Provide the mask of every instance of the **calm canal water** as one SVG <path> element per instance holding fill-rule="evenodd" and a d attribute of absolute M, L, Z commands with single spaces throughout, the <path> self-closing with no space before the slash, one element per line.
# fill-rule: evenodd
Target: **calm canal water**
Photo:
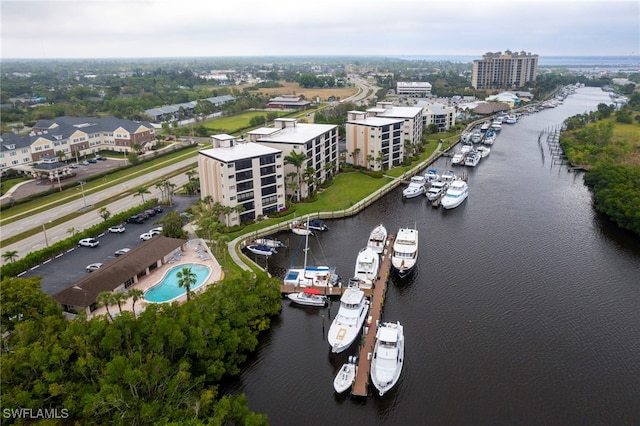
<path fill-rule="evenodd" d="M 385 321 L 399 321 L 404 325 L 407 344 L 404 370 L 396 388 L 381 398 L 372 393 L 366 400 L 334 395 L 332 384 L 336 371 L 357 348 L 340 355 L 331 354 L 325 335 L 338 303 L 326 309 L 297 308 L 284 298 L 283 311 L 238 379 L 224 391 L 246 393 L 251 410 L 267 414 L 271 425 L 533 425 L 640 424 L 640 239 L 618 228 L 593 211 L 589 191 L 583 184 L 582 175 L 567 172 L 566 166 L 553 165 L 545 144 L 544 158 L 537 140 L 541 130 L 556 127 L 567 117 L 595 109 L 600 102 L 610 103 L 607 93 L 585 87 L 567 98 L 562 106 L 521 118 L 517 125 L 504 125 L 489 155 L 475 168 L 457 168 L 468 173 L 470 196 L 462 206 L 450 211 L 432 208 L 425 198 L 403 201 L 400 187 L 355 217 L 328 222 L 330 231 L 310 239 L 309 263 L 335 265 L 344 279 L 352 275 L 357 252 L 365 245 L 369 232 L 380 222 L 394 235 L 400 227 L 417 226 L 420 231 L 419 265 L 412 275 L 403 280 L 391 276 L 382 316 Z M 288 267 L 302 237 L 284 233 L 277 236 L 290 246 L 269 260 L 269 269 L 276 274 Z M 429 167 L 442 171 L 451 168 L 450 159 L 442 157 Z M 302 264 L 303 254 L 300 249 L 295 264 Z"/>

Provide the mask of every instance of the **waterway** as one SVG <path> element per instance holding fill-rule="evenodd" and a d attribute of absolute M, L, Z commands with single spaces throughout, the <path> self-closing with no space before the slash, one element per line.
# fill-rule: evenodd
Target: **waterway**
<path fill-rule="evenodd" d="M 403 280 L 391 275 L 382 315 L 384 321 L 402 322 L 406 337 L 406 361 L 400 381 L 389 394 L 361 399 L 335 395 L 332 384 L 336 371 L 358 347 L 339 355 L 331 354 L 325 335 L 338 303 L 324 309 L 297 308 L 284 299 L 282 311 L 237 379 L 223 390 L 246 393 L 251 410 L 267 414 L 271 425 L 535 425 L 640 424 L 640 240 L 593 211 L 589 190 L 584 186 L 581 173 L 569 173 L 566 166 L 553 164 L 548 152 L 537 143 L 541 131 L 558 126 L 566 117 L 596 109 L 598 102 L 610 103 L 608 95 L 596 88 L 584 88 L 567 98 L 561 106 L 521 118 L 516 125 L 504 125 L 489 155 L 476 168 L 450 166 L 450 158 L 442 157 L 429 167 L 439 170 L 453 169 L 467 173 L 471 196 L 455 210 L 434 209 L 424 198 L 402 201 L 401 186 L 356 216 L 328 222 L 330 230 L 310 239 L 309 264 L 335 265 L 345 279 L 352 275 L 357 253 L 365 245 L 369 232 L 381 222 L 394 234 L 400 227 L 417 227 L 420 231 L 419 263 L 413 274 Z M 296 263 L 301 264 L 303 253 L 296 250 L 302 237 L 282 232 L 278 237 L 290 246 L 268 260 L 271 273 L 281 274 L 297 251 Z"/>

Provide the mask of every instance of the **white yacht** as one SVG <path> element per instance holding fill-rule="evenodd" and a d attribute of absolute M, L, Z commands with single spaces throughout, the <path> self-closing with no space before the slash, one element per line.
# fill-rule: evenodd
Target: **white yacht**
<path fill-rule="evenodd" d="M 273 248 L 275 249 L 284 247 L 284 243 L 282 241 L 269 237 L 265 237 L 263 238 L 259 238 L 254 240 L 254 243 L 258 245 L 264 245 L 268 247 Z"/>
<path fill-rule="evenodd" d="M 403 277 L 409 274 L 416 265 L 418 253 L 418 230 L 409 228 L 400 228 L 394 241 L 392 257 L 391 259 L 393 268 L 397 271 L 399 276 Z"/>
<path fill-rule="evenodd" d="M 424 175 L 425 179 L 425 183 L 431 182 L 437 180 L 439 180 L 440 177 L 435 169 L 429 169 Z"/>
<path fill-rule="evenodd" d="M 382 396 L 395 386 L 399 379 L 403 365 L 404 359 L 404 338 L 403 327 L 399 322 L 395 323 L 387 323 L 381 324 L 377 331 L 370 371 L 371 381 L 374 386 L 378 391 L 380 396 Z"/>
<path fill-rule="evenodd" d="M 481 158 L 485 158 L 490 155 L 491 150 L 492 149 L 487 146 L 479 146 L 477 149 L 477 153 L 478 151 L 481 155 Z"/>
<path fill-rule="evenodd" d="M 365 296 L 364 291 L 355 287 L 347 287 L 341 297 L 339 309 L 329 329 L 327 339 L 333 353 L 339 353 L 347 349 L 357 338 L 368 314 L 370 302 Z"/>
<path fill-rule="evenodd" d="M 465 154 L 464 153 L 461 149 L 458 149 L 454 154 L 451 160 L 451 164 L 454 165 L 458 165 L 462 163 L 463 163 Z"/>
<path fill-rule="evenodd" d="M 383 253 L 386 243 L 388 234 L 386 229 L 383 224 L 379 224 L 374 228 L 370 234 L 368 241 L 367 246 L 372 248 L 374 252 L 379 254 Z"/>
<path fill-rule="evenodd" d="M 465 159 L 465 163 L 464 164 L 465 166 L 474 167 L 479 163 L 482 157 L 482 156 L 477 150 L 473 150 L 471 151 L 470 151 Z"/>
<path fill-rule="evenodd" d="M 441 204 L 443 208 L 447 209 L 451 209 L 456 207 L 460 205 L 469 195 L 467 182 L 460 180 L 452 182 L 441 200 Z"/>
<path fill-rule="evenodd" d="M 403 197 L 408 199 L 416 197 L 424 194 L 425 190 L 425 176 L 417 175 L 412 177 L 408 186 L 403 191 Z"/>
<path fill-rule="evenodd" d="M 448 170 L 444 172 L 443 172 L 440 180 L 444 182 L 449 183 L 453 181 L 458 179 L 458 177 L 452 170 Z"/>
<path fill-rule="evenodd" d="M 370 247 L 368 246 L 360 250 L 357 257 L 355 266 L 354 277 L 354 281 L 364 288 L 371 288 L 374 282 L 377 278 L 380 264 L 380 256 Z"/>
<path fill-rule="evenodd" d="M 437 182 L 432 182 L 431 186 L 430 186 L 425 195 L 429 201 L 434 201 L 442 196 L 445 192 L 448 186 L 447 182 L 441 181 L 435 181 Z"/>

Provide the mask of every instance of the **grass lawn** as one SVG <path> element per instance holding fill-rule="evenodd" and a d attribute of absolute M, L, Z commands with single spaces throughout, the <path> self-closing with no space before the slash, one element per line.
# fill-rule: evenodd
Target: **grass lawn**
<path fill-rule="evenodd" d="M 232 116 L 217 118 L 212 119 L 205 122 L 203 124 L 207 129 L 213 132 L 231 134 L 237 133 L 244 129 L 250 127 L 250 122 L 253 117 L 258 116 L 262 116 L 266 117 L 268 113 L 276 113 L 280 117 L 286 116 L 290 114 L 289 112 L 271 111 L 262 110 L 260 111 L 252 111 L 234 115 Z"/>

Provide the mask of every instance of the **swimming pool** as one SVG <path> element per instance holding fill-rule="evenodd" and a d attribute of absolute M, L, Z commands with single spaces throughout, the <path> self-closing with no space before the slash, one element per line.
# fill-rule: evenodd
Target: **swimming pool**
<path fill-rule="evenodd" d="M 155 303 L 163 303 L 172 301 L 186 293 L 186 288 L 178 286 L 179 279 L 177 277 L 177 273 L 181 271 L 185 268 L 190 268 L 192 273 L 196 274 L 196 283 L 189 289 L 192 291 L 204 284 L 211 270 L 208 266 L 199 264 L 184 264 L 173 267 L 167 272 L 161 281 L 146 291 L 144 297 L 144 301 Z"/>

